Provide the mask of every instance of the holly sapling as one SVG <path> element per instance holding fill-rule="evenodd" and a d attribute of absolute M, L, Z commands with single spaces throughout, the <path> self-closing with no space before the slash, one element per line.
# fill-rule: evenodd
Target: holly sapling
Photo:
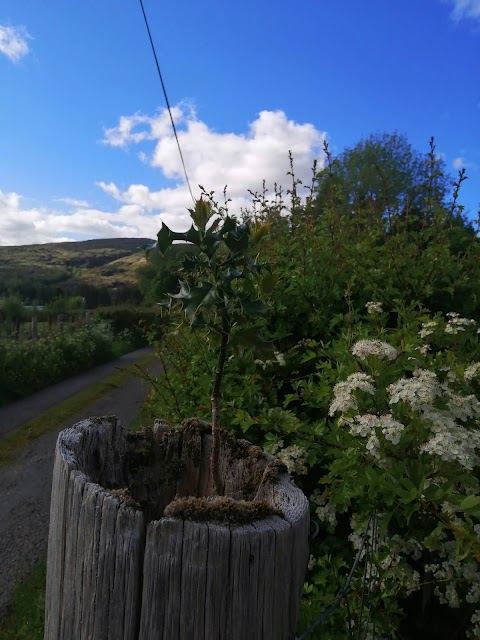
<path fill-rule="evenodd" d="M 250 349 L 257 359 L 274 359 L 273 344 L 260 339 L 265 317 L 268 309 L 264 299 L 273 289 L 275 280 L 269 264 L 260 262 L 256 253 L 260 239 L 268 232 L 268 225 L 248 221 L 242 222 L 215 207 L 212 203 L 201 198 L 189 212 L 193 223 L 187 232 L 174 232 L 163 223 L 157 237 L 157 242 L 152 248 L 165 257 L 174 243 L 186 243 L 189 248 L 182 252 L 181 263 L 178 267 L 179 287 L 178 292 L 169 292 L 167 301 L 160 303 L 172 316 L 180 310 L 192 329 L 205 329 L 210 346 L 216 351 L 216 363 L 213 373 L 211 392 L 212 438 L 211 471 L 218 496 L 224 494 L 224 488 L 218 467 L 220 443 L 220 395 L 225 363 L 232 352 Z"/>

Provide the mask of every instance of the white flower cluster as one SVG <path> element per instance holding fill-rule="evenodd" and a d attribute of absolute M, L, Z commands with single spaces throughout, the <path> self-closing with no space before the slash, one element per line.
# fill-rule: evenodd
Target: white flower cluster
<path fill-rule="evenodd" d="M 388 539 L 388 546 L 395 549 L 394 553 L 412 557 L 413 561 L 418 561 L 422 555 L 423 547 L 421 543 L 414 538 L 403 539 L 397 533 Z"/>
<path fill-rule="evenodd" d="M 431 320 L 424 323 L 422 323 L 422 327 L 418 335 L 422 338 L 424 338 L 432 334 L 435 328 L 438 324 L 438 322 L 434 320 Z"/>
<path fill-rule="evenodd" d="M 334 399 L 330 405 L 329 414 L 331 417 L 337 412 L 345 412 L 351 409 L 357 409 L 358 405 L 357 401 L 353 393 L 356 389 L 373 395 L 375 393 L 374 380 L 372 377 L 364 373 L 359 372 L 349 375 L 346 380 L 338 383 L 333 387 Z"/>
<path fill-rule="evenodd" d="M 380 543 L 379 528 L 377 527 L 370 526 L 365 534 L 366 522 L 360 522 L 357 516 L 353 514 L 350 520 L 350 525 L 352 532 L 348 538 L 351 542 L 354 550 L 358 551 L 362 544 L 364 535 L 365 536 L 368 543 L 378 549 Z M 373 537 L 375 532 L 375 538 Z"/>
<path fill-rule="evenodd" d="M 385 358 L 392 362 L 398 355 L 398 351 L 393 347 L 387 343 L 379 340 L 361 340 L 354 344 L 352 348 L 352 354 L 362 360 L 366 359 L 370 354 L 381 358 Z"/>
<path fill-rule="evenodd" d="M 307 451 L 301 447 L 295 444 L 290 445 L 283 449 L 283 441 L 280 441 L 276 446 L 272 447 L 272 452 L 278 460 L 280 460 L 287 468 L 289 473 L 294 473 L 300 475 L 304 475 L 308 474 L 308 469 L 306 461 Z"/>
<path fill-rule="evenodd" d="M 393 589 L 407 596 L 420 589 L 420 573 L 412 568 L 406 556 L 410 556 L 414 560 L 419 560 L 422 554 L 423 547 L 416 539 L 403 540 L 399 535 L 390 536 L 386 535 L 380 536 L 378 526 L 375 530 L 376 534 L 374 539 L 372 528 L 368 533 L 368 542 L 375 547 L 375 555 L 379 560 L 379 565 L 372 567 L 371 577 L 376 578 L 375 583 L 380 589 Z M 355 550 L 359 550 L 363 540 L 364 530 L 355 515 L 351 519 L 350 524 L 352 531 L 349 538 Z"/>
<path fill-rule="evenodd" d="M 480 448 L 480 432 L 470 430 L 456 424 L 454 420 L 445 412 L 432 410 L 431 412 L 425 414 L 425 417 L 431 421 L 431 428 L 433 435 L 430 439 L 419 447 L 421 453 L 427 453 L 431 455 L 436 455 L 446 462 L 457 461 L 460 465 L 466 469 L 471 470 L 480 463 L 480 459 L 476 450 Z"/>
<path fill-rule="evenodd" d="M 453 608 L 460 607 L 462 597 L 468 604 L 475 604 L 480 603 L 480 565 L 474 560 L 459 562 L 456 558 L 456 541 L 441 539 L 439 542 L 440 546 L 438 550 L 439 562 L 425 565 L 425 571 L 431 573 L 437 582 L 434 593 L 441 603 Z M 474 625 L 480 621 L 480 617 L 476 620 L 470 620 Z M 480 637 L 471 632 L 469 637 Z"/>
<path fill-rule="evenodd" d="M 382 303 L 370 301 L 366 303 L 366 305 L 367 311 L 369 315 L 375 315 L 380 314 L 383 312 Z"/>
<path fill-rule="evenodd" d="M 451 312 L 446 314 L 449 319 L 445 328 L 445 333 L 450 334 L 457 334 L 464 331 L 466 327 L 471 326 L 476 324 L 475 320 L 465 318 L 461 318 L 457 312 Z"/>
<path fill-rule="evenodd" d="M 422 369 L 417 369 L 413 374 L 413 378 L 403 378 L 395 383 L 388 386 L 387 390 L 390 396 L 389 404 L 395 404 L 401 400 L 409 403 L 414 411 L 421 410 L 428 407 L 434 402 L 435 398 L 441 395 L 441 388 L 437 377 L 435 373 L 431 371 Z"/>
<path fill-rule="evenodd" d="M 470 365 L 465 369 L 464 376 L 465 380 L 470 381 L 475 377 L 476 377 L 478 373 L 480 370 L 480 362 L 477 362 Z"/>
<path fill-rule="evenodd" d="M 377 435 L 377 428 L 381 431 L 386 440 L 396 444 L 400 441 L 401 435 L 406 426 L 394 419 L 392 415 L 388 414 L 379 416 L 372 414 L 356 415 L 351 418 L 341 418 L 340 423 L 350 425 L 350 433 L 355 436 L 368 437 L 366 448 L 373 457 L 379 459 L 381 458 L 381 448 L 380 441 Z"/>
<path fill-rule="evenodd" d="M 478 524 L 474 526 L 474 530 L 477 537 L 477 541 L 480 545 L 480 524 Z"/>
<path fill-rule="evenodd" d="M 315 512 L 319 520 L 328 524 L 334 527 L 337 523 L 336 513 L 332 505 L 326 501 L 325 494 L 318 490 L 317 490 L 311 495 L 310 500 L 313 504 L 317 505 Z"/>
<path fill-rule="evenodd" d="M 480 638 L 480 611 L 478 608 L 472 616 L 470 620 L 472 624 L 472 628 L 466 631 L 467 638 Z"/>
<path fill-rule="evenodd" d="M 276 365 L 285 366 L 285 363 L 286 365 L 284 354 L 281 353 L 277 351 L 274 351 L 275 359 L 276 360 L 264 360 L 258 359 L 254 360 L 254 363 L 259 365 L 264 369 L 266 369 L 267 365 L 278 364 Z"/>
<path fill-rule="evenodd" d="M 480 448 L 480 430 L 470 430 L 461 425 L 457 421 L 465 422 L 470 419 L 476 419 L 480 417 L 480 403 L 475 395 L 463 396 L 458 395 L 449 387 L 448 383 L 441 383 L 434 372 L 418 368 L 410 379 L 404 378 L 386 388 L 390 396 L 390 404 L 396 404 L 401 400 L 410 404 L 413 411 L 420 413 L 429 426 L 433 436 L 420 446 L 420 452 L 438 456 L 446 461 L 457 461 L 465 468 L 470 470 L 480 462 L 476 450 Z M 438 409 L 432 405 L 437 398 L 442 398 L 448 409 Z"/>
<path fill-rule="evenodd" d="M 428 351 L 431 349 L 430 345 L 429 344 L 425 344 L 418 347 L 419 352 L 420 350 L 421 355 L 426 356 Z"/>

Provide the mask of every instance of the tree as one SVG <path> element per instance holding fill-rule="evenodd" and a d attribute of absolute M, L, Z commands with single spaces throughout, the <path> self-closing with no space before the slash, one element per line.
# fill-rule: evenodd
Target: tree
<path fill-rule="evenodd" d="M 318 175 L 317 202 L 321 206 L 333 195 L 337 204 L 346 204 L 361 206 L 370 200 L 385 205 L 395 202 L 407 206 L 421 208 L 429 201 L 444 204 L 450 181 L 443 159 L 435 153 L 435 149 L 432 138 L 429 154 L 425 155 L 413 149 L 406 136 L 396 133 L 373 134 L 357 143 L 353 148 L 348 148 L 334 159 L 329 155 L 327 165 Z"/>
<path fill-rule="evenodd" d="M 191 210 L 192 227 L 185 233 L 174 232 L 163 223 L 157 237 L 157 242 L 152 248 L 163 256 L 175 250 L 175 242 L 180 241 L 189 251 L 182 251 L 181 279 L 173 292 L 169 292 L 169 300 L 162 304 L 171 312 L 179 306 L 192 329 L 201 328 L 208 330 L 208 338 L 216 352 L 217 360 L 213 377 L 211 396 L 213 445 L 211 462 L 212 474 L 218 495 L 223 495 L 223 482 L 220 477 L 217 463 L 220 443 L 220 389 L 228 351 L 233 347 L 240 349 L 249 348 L 261 355 L 266 351 L 274 353 L 271 344 L 259 341 L 261 326 L 256 321 L 268 311 L 261 298 L 263 293 L 269 292 L 273 286 L 273 278 L 268 265 L 259 262 L 257 257 L 250 258 L 259 241 L 267 231 L 268 227 L 259 223 L 239 223 L 237 219 L 228 215 L 224 217 L 212 207 L 211 203 L 200 199 Z"/>

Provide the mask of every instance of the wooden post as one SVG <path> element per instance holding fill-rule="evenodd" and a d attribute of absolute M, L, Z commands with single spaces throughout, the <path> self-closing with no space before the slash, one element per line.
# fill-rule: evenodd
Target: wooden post
<path fill-rule="evenodd" d="M 85 420 L 60 434 L 56 448 L 52 495 L 47 574 L 45 640 L 293 640 L 308 553 L 309 512 L 307 499 L 273 458 L 243 440 L 223 439 L 219 458 L 226 495 L 216 498 L 209 460 L 212 443 L 204 422 L 189 420 L 179 429 L 168 431 L 162 423 L 143 434 L 126 435 L 116 417 Z M 217 508 L 225 503 L 243 509 L 245 505 L 275 510 L 279 513 L 242 522 L 190 518 L 184 505 L 199 505 L 204 509 Z"/>

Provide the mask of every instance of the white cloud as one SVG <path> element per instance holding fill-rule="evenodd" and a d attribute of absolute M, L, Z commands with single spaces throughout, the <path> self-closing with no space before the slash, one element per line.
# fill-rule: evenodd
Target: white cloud
<path fill-rule="evenodd" d="M 195 111 L 190 105 L 179 104 L 172 110 L 190 182 L 196 197 L 200 194 L 197 186 L 201 183 L 208 191 L 214 190 L 220 195 L 226 185 L 234 207 L 244 206 L 248 201 L 248 190 L 260 190 L 264 178 L 270 190 L 274 184 L 288 184 L 289 150 L 293 152 L 296 175 L 306 183 L 310 180 L 313 159 L 324 157 L 321 148 L 326 135 L 311 124 L 301 124 L 288 119 L 283 111 L 262 111 L 250 125 L 246 133 L 219 133 L 197 118 Z M 103 143 L 116 147 L 124 147 L 146 141 L 153 143 L 153 148 L 148 155 L 143 149 L 139 154 L 141 160 L 160 170 L 164 177 L 177 183 L 174 187 L 153 192 L 143 185 L 132 185 L 122 193 L 115 184 L 98 183 L 102 189 L 121 202 L 134 204 L 154 210 L 158 209 L 183 223 L 187 216 L 185 209 L 190 203 L 176 141 L 172 131 L 167 110 L 163 110 L 153 117 L 137 114 L 121 117 L 117 126 L 106 130 Z"/>
<path fill-rule="evenodd" d="M 469 18 L 480 21 L 480 0 L 449 0 L 449 3 L 453 5 L 452 17 L 456 22 L 462 19 Z"/>
<path fill-rule="evenodd" d="M 82 239 L 117 237 L 154 237 L 161 224 L 160 216 L 148 214 L 139 207 L 123 206 L 115 211 L 104 211 L 88 207 L 76 207 L 69 213 L 43 207 L 28 207 L 23 204 L 21 196 L 13 192 L 8 193 L 0 191 L 0 245 L 16 245 L 66 241 Z"/>
<path fill-rule="evenodd" d="M 79 200 L 74 198 L 66 197 L 62 197 L 64 198 L 59 198 L 55 199 L 59 202 L 62 202 L 73 207 L 82 207 L 84 208 L 89 206 L 88 202 L 85 200 Z"/>
<path fill-rule="evenodd" d="M 463 158 L 461 157 L 455 157 L 452 164 L 454 169 L 460 169 L 465 166 L 465 163 Z"/>
<path fill-rule="evenodd" d="M 132 184 L 123 190 L 114 182 L 97 181 L 97 186 L 115 202 L 109 212 L 91 207 L 86 201 L 71 198 L 56 199 L 72 207 L 68 213 L 44 207 L 29 208 L 24 206 L 21 197 L 15 193 L 0 193 L 0 244 L 8 245 L 38 243 L 74 239 L 109 237 L 155 237 L 163 221 L 176 230 L 185 229 L 189 226 L 188 208 L 192 205 L 167 111 L 163 110 L 152 117 L 140 114 L 121 117 L 117 126 L 106 130 L 102 142 L 115 148 L 124 148 L 130 145 L 141 145 L 139 161 L 147 163 L 160 171 L 167 180 L 165 187 L 155 190 L 144 184 Z M 179 138 L 195 198 L 200 196 L 199 183 L 222 199 L 224 186 L 228 185 L 227 195 L 233 200 L 229 205 L 231 212 L 238 213 L 252 201 L 247 190 L 261 191 L 263 178 L 272 194 L 274 183 L 290 186 L 288 151 L 293 151 L 296 176 L 308 184 L 311 179 L 311 169 L 314 158 L 319 159 L 319 169 L 323 161 L 322 145 L 326 135 L 311 124 L 302 124 L 288 119 L 283 111 L 262 111 L 249 126 L 246 133 L 218 133 L 197 118 L 194 109 L 182 103 L 173 109 Z"/>
<path fill-rule="evenodd" d="M 12 62 L 16 62 L 29 53 L 28 41 L 27 41 L 30 37 L 27 31 L 24 27 L 18 27 L 4 26 L 0 25 L 0 52 L 7 56 Z"/>

